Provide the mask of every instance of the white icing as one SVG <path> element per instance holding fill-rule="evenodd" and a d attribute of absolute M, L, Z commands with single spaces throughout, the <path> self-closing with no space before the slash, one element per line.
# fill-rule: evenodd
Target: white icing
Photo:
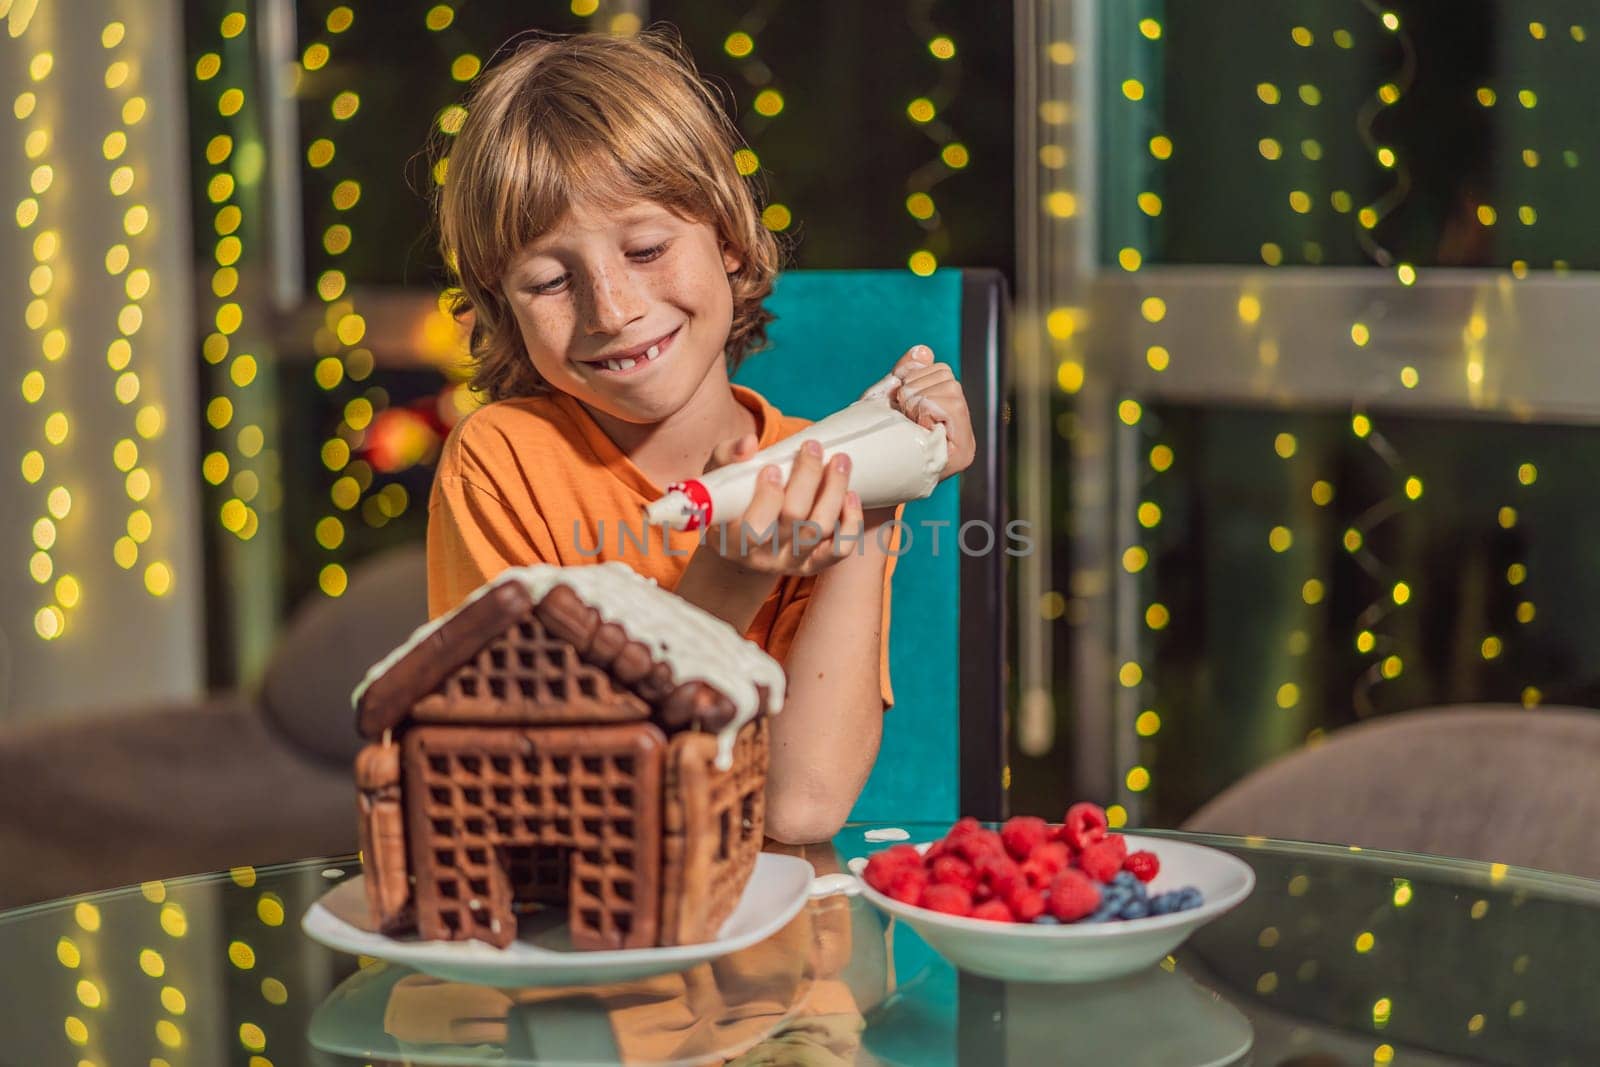
<path fill-rule="evenodd" d="M 786 481 L 804 442 L 815 440 L 822 445 L 825 457 L 848 454 L 852 464 L 848 483 L 866 509 L 889 507 L 932 494 L 948 460 L 947 430 L 941 422 L 927 429 L 899 410 L 886 395 L 870 395 L 740 462 L 721 467 L 695 479 L 710 495 L 713 524 L 734 521 L 745 512 L 754 494 L 757 476 L 764 466 L 777 465 Z M 675 489 L 646 507 L 647 523 L 685 529 L 690 519 L 689 498 Z"/>
<path fill-rule="evenodd" d="M 812 882 L 809 895 L 813 898 L 819 898 L 837 894 L 856 895 L 860 893 L 860 881 L 855 875 L 842 873 L 834 873 L 815 877 Z"/>
<path fill-rule="evenodd" d="M 891 827 L 869 829 L 864 832 L 864 840 L 868 842 L 902 841 L 909 840 L 910 834 L 906 829 Z"/>
<path fill-rule="evenodd" d="M 758 685 L 769 688 L 769 709 L 773 714 L 782 709 L 787 679 L 780 664 L 722 620 L 680 598 L 618 561 L 569 568 L 542 564 L 509 569 L 474 592 L 456 609 L 418 628 L 408 639 L 373 666 L 351 696 L 356 704 L 368 687 L 446 622 L 491 589 L 506 581 L 520 581 L 537 604 L 556 585 L 568 586 L 605 621 L 624 627 L 629 637 L 647 647 L 654 662 L 670 666 L 675 683 L 702 680 L 734 703 L 735 717 L 718 732 L 716 766 L 723 771 L 731 767 L 733 744 L 739 729 L 754 718 L 762 708 Z"/>
<path fill-rule="evenodd" d="M 855 875 L 859 877 L 863 874 L 869 862 L 866 857 L 854 857 L 847 861 L 846 867 Z"/>

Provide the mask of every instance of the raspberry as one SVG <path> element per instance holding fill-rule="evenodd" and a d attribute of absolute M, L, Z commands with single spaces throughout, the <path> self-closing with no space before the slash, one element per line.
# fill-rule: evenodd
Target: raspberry
<path fill-rule="evenodd" d="M 1123 869 L 1133 874 L 1139 881 L 1149 883 L 1159 872 L 1159 860 L 1155 853 L 1143 849 L 1127 856 L 1123 864 Z"/>
<path fill-rule="evenodd" d="M 1027 859 L 1036 847 L 1044 843 L 1049 837 L 1049 826 L 1043 819 L 1032 816 L 1017 816 L 1007 821 L 1000 831 L 1002 842 L 1007 852 L 1019 862 Z"/>
<path fill-rule="evenodd" d="M 978 876 L 972 865 L 955 855 L 944 855 L 935 860 L 930 866 L 930 879 L 932 883 L 957 885 L 966 890 L 969 894 L 975 892 L 978 886 Z"/>
<path fill-rule="evenodd" d="M 1056 875 L 1050 886 L 1049 909 L 1053 916 L 1063 922 L 1072 922 L 1090 915 L 1098 909 L 1101 903 L 1101 894 L 1098 888 L 1082 871 L 1067 869 Z"/>
<path fill-rule="evenodd" d="M 959 840 L 953 844 L 952 849 L 955 853 L 970 862 L 975 862 L 986 853 L 1006 854 L 999 834 L 992 830 L 980 829 L 963 834 Z"/>
<path fill-rule="evenodd" d="M 1012 922 L 1017 921 L 1010 908 L 1003 902 L 997 899 L 991 899 L 974 907 L 971 913 L 971 918 L 1000 922 Z"/>
<path fill-rule="evenodd" d="M 1036 889 L 1042 889 L 1046 888 L 1057 871 L 1049 866 L 1045 860 L 1035 858 L 1031 858 L 1020 865 L 1019 869 L 1029 887 Z"/>
<path fill-rule="evenodd" d="M 972 817 L 963 817 L 954 824 L 946 834 L 945 841 L 951 844 L 970 833 L 981 830 L 981 825 L 977 819 Z"/>
<path fill-rule="evenodd" d="M 892 874 L 887 888 L 881 891 L 891 898 L 902 903 L 916 905 L 928 886 L 928 875 L 922 868 L 900 868 Z"/>
<path fill-rule="evenodd" d="M 910 865 L 892 854 L 893 849 L 877 853 L 870 857 L 863 873 L 864 879 L 871 887 L 885 893 L 894 875 L 902 870 L 909 869 Z"/>
<path fill-rule="evenodd" d="M 1103 840 L 1087 847 L 1079 857 L 1079 863 L 1082 873 L 1098 882 L 1109 883 L 1121 869 L 1125 857 L 1118 852 L 1117 844 L 1109 840 Z"/>
<path fill-rule="evenodd" d="M 1024 884 L 1025 879 L 1021 869 L 1017 863 L 1004 854 L 984 854 L 974 865 L 975 874 L 992 895 L 1005 899 L 1016 885 Z"/>
<path fill-rule="evenodd" d="M 1126 839 L 1122 834 L 1108 833 L 1098 843 L 1110 845 L 1114 848 L 1120 862 L 1126 859 L 1128 852 Z"/>
<path fill-rule="evenodd" d="M 927 887 L 922 893 L 918 904 L 925 909 L 952 915 L 966 916 L 971 914 L 973 906 L 971 896 L 966 890 L 959 886 L 944 884 L 935 884 Z"/>
<path fill-rule="evenodd" d="M 1004 901 L 1013 915 L 1021 922 L 1031 922 L 1046 910 L 1046 900 L 1044 894 L 1035 888 L 1017 888 Z"/>
<path fill-rule="evenodd" d="M 1038 863 L 1053 875 L 1071 865 L 1072 856 L 1067 845 L 1057 840 L 1040 845 L 1029 859 Z"/>
<path fill-rule="evenodd" d="M 1108 824 L 1104 810 L 1094 803 L 1081 802 L 1071 806 L 1065 814 L 1063 824 L 1058 832 L 1058 838 L 1070 846 L 1075 852 L 1079 852 L 1103 838 Z"/>

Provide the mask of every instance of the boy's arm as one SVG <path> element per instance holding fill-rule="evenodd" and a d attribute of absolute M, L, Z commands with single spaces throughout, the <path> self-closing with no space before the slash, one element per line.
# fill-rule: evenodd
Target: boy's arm
<path fill-rule="evenodd" d="M 875 762 L 882 732 L 883 700 L 880 682 L 883 606 L 890 535 L 878 533 L 895 514 L 895 508 L 865 512 L 860 551 L 847 544 L 850 554 L 819 574 L 787 656 L 788 690 L 783 710 L 771 720 L 772 743 L 767 788 L 766 835 L 789 844 L 829 839 L 844 823 Z"/>

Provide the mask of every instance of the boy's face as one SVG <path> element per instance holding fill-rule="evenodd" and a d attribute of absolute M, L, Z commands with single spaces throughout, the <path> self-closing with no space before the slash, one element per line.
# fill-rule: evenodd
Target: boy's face
<path fill-rule="evenodd" d="M 638 200 L 620 211 L 577 203 L 556 227 L 514 256 L 502 279 L 502 290 L 516 317 L 525 347 L 536 370 L 552 386 L 605 413 L 632 423 L 656 423 L 679 411 L 715 375 L 727 380 L 723 355 L 732 320 L 732 297 L 728 274 L 741 266 L 738 256 L 723 248 L 713 224 L 688 221 L 652 201 Z"/>

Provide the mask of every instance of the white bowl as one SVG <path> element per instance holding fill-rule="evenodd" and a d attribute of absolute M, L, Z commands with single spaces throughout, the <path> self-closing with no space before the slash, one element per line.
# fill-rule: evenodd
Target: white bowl
<path fill-rule="evenodd" d="M 545 925 L 530 921 L 526 933 L 504 950 L 478 941 L 426 941 L 412 935 L 389 937 L 372 930 L 361 875 L 343 882 L 314 903 L 302 919 L 302 930 L 312 939 L 337 950 L 376 957 L 442 978 L 492 986 L 576 986 L 602 984 L 682 971 L 699 963 L 743 949 L 775 934 L 799 913 L 809 898 L 815 871 L 807 861 L 786 855 L 760 853 L 736 907 L 713 941 L 679 946 L 614 950 L 572 951 L 562 908 L 547 909 L 542 918 Z"/>
<path fill-rule="evenodd" d="M 1200 907 L 1166 915 L 1093 924 L 1040 925 L 997 922 L 952 916 L 895 901 L 862 882 L 862 894 L 881 910 L 907 923 L 928 945 L 958 968 L 985 977 L 1018 982 L 1075 982 L 1096 981 L 1126 975 L 1155 963 L 1178 947 L 1194 930 L 1241 903 L 1253 889 L 1255 877 L 1249 865 L 1228 853 L 1187 842 L 1129 835 L 1126 839 L 1129 851 L 1147 850 L 1157 854 L 1161 870 L 1149 886 L 1151 895 L 1192 885 L 1205 895 Z"/>

